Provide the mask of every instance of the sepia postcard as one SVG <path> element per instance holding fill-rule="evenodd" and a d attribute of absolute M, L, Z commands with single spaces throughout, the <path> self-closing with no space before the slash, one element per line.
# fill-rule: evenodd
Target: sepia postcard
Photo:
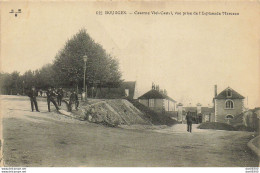
<path fill-rule="evenodd" d="M 1 172 L 26 173 L 26 168 L 35 167 L 180 167 L 206 167 L 243 168 L 241 172 L 258 173 L 260 151 L 260 1 L 180 1 L 48 1 L 18 1 L 0 0 L 0 102 Z"/>

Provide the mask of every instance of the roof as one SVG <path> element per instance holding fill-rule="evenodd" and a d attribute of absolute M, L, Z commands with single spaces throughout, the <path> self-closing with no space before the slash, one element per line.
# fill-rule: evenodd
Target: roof
<path fill-rule="evenodd" d="M 149 91 L 143 95 L 138 98 L 139 99 L 166 99 L 170 100 L 174 102 L 177 102 L 168 96 L 156 90 L 153 89 Z"/>
<path fill-rule="evenodd" d="M 245 97 L 241 95 L 237 92 L 231 88 L 229 87 L 227 88 L 218 94 L 215 98 L 216 99 L 244 99 Z M 227 92 L 225 91 L 230 90 L 232 91 L 231 97 L 229 97 L 227 96 Z"/>

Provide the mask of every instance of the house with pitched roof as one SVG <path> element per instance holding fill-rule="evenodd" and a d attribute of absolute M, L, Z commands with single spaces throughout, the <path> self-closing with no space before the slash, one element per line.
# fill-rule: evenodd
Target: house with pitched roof
<path fill-rule="evenodd" d="M 159 86 L 158 88 L 152 87 L 152 89 L 138 98 L 139 102 L 144 105 L 155 111 L 160 112 L 171 112 L 175 111 L 176 103 L 176 101 L 168 96 L 167 96 L 165 92 L 161 91 L 159 91 Z"/>
<path fill-rule="evenodd" d="M 224 90 L 218 94 L 217 93 L 217 86 L 215 86 L 215 96 L 213 99 L 215 111 L 215 122 L 224 122 L 229 123 L 229 119 L 230 120 L 234 118 L 243 112 L 244 108 L 244 99 L 245 97 L 241 95 L 233 89 L 229 87 Z"/>

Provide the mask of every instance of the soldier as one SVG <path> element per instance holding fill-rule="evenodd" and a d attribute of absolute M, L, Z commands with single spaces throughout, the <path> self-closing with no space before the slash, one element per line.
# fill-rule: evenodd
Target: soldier
<path fill-rule="evenodd" d="M 70 99 L 69 104 L 71 109 L 72 104 L 75 103 L 75 109 L 78 110 L 79 101 L 78 100 L 78 96 L 76 92 L 74 90 L 70 96 Z"/>
<path fill-rule="evenodd" d="M 57 98 L 58 106 L 61 106 L 61 102 L 64 95 L 64 93 L 61 87 L 57 90 L 58 97 L 57 95 Z"/>
<path fill-rule="evenodd" d="M 190 112 L 188 111 L 186 116 L 187 124 L 187 131 L 191 133 L 192 131 L 192 116 Z"/>
<path fill-rule="evenodd" d="M 33 88 L 29 91 L 28 95 L 30 98 L 32 113 L 34 110 L 34 105 L 36 110 L 38 112 L 40 112 L 38 109 L 37 101 L 36 98 L 38 95 L 38 94 L 34 86 L 31 87 Z"/>
<path fill-rule="evenodd" d="M 50 88 L 52 87 L 49 87 L 46 93 L 47 97 L 48 110 L 50 113 L 50 103 L 51 101 L 54 105 L 57 111 L 59 110 L 59 109 L 54 99 L 54 98 L 56 95 L 52 89 Z"/>

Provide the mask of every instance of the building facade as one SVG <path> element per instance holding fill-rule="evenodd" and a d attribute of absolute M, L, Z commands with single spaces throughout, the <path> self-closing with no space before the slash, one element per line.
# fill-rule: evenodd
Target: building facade
<path fill-rule="evenodd" d="M 230 120 L 235 118 L 237 116 L 243 112 L 244 108 L 244 97 L 237 92 L 231 88 L 229 87 L 224 90 L 218 94 L 217 93 L 217 89 L 215 86 L 215 96 L 213 100 L 214 100 L 215 116 L 215 122 L 218 122 L 229 123 Z"/>
<path fill-rule="evenodd" d="M 136 81 L 123 81 L 119 86 L 115 87 L 107 88 L 109 87 L 104 88 L 100 88 L 102 87 L 96 89 L 96 92 L 94 92 L 95 98 L 100 99 L 123 99 L 121 98 L 128 99 L 137 99 L 137 94 Z"/>
<path fill-rule="evenodd" d="M 188 112 L 192 115 L 193 123 L 211 122 L 213 122 L 215 121 L 214 116 L 214 108 L 208 107 L 204 107 L 199 103 L 195 106 L 197 107 L 183 107 L 183 104 L 181 103 L 180 102 L 177 106 L 178 112 L 178 116 L 177 120 L 180 122 L 186 122 L 186 116 Z"/>
<path fill-rule="evenodd" d="M 160 112 L 171 112 L 175 111 L 176 103 L 176 101 L 171 98 L 163 93 L 155 89 L 152 89 L 143 95 L 138 98 L 139 102 L 144 105 L 155 111 Z"/>

